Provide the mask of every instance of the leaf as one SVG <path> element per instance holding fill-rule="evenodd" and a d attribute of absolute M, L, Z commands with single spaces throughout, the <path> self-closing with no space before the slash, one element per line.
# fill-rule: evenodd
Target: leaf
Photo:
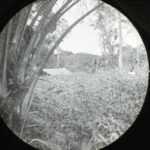
<path fill-rule="evenodd" d="M 35 142 L 37 142 L 45 146 L 50 150 L 60 150 L 62 149 L 58 146 L 57 146 L 51 142 L 49 141 L 45 141 L 41 139 L 40 139 L 37 138 L 33 139 L 28 143 L 31 144 Z"/>

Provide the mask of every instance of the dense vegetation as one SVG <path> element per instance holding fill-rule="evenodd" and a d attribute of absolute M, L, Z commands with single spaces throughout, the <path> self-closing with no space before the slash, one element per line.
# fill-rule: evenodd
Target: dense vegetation
<path fill-rule="evenodd" d="M 47 143 L 49 147 L 53 147 L 56 149 L 69 149 L 74 150 L 87 149 L 86 144 L 94 150 L 97 148 L 95 147 L 101 148 L 112 142 L 126 131 L 130 126 L 136 118 L 143 104 L 143 98 L 145 97 L 147 85 L 147 77 L 142 73 L 140 69 L 136 69 L 137 77 L 132 77 L 124 72 L 120 72 L 117 68 L 108 70 L 104 68 L 100 68 L 96 73 L 91 74 L 84 72 L 77 72 L 72 75 L 64 76 L 60 75 L 56 76 L 49 76 L 45 75 L 41 76 L 35 89 L 34 96 L 33 104 L 31 108 L 31 114 L 29 114 L 28 119 L 24 133 L 24 140 L 32 143 L 36 148 L 40 142 L 40 148 Z M 41 141 L 35 140 L 37 139 L 41 139 Z"/>

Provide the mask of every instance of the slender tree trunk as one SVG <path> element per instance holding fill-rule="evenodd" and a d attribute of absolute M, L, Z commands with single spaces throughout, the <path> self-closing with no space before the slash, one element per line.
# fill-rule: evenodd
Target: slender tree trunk
<path fill-rule="evenodd" d="M 4 56 L 5 51 L 4 48 L 6 33 L 6 28 L 1 32 L 0 37 L 0 41 L 1 39 L 0 46 L 0 83 L 2 79 L 3 70 L 3 66 Z"/>
<path fill-rule="evenodd" d="M 18 40 L 16 45 L 17 53 L 18 54 L 16 59 L 18 59 L 15 61 L 18 61 L 19 54 L 21 47 L 22 43 L 25 30 L 27 25 L 27 20 L 28 22 L 29 16 L 32 8 L 32 4 L 30 7 L 29 5 L 27 9 L 26 7 L 24 11 L 26 11 L 21 13 L 25 13 L 23 15 L 26 14 L 24 18 L 23 19 L 25 20 L 22 20 L 22 15 L 20 17 L 20 23 L 18 24 L 18 31 L 17 29 L 18 32 L 16 32 L 16 36 L 18 36 L 18 38 L 21 38 L 19 39 Z M 19 69 L 18 71 L 18 66 L 17 68 L 18 76 L 17 76 L 19 80 L 19 82 L 20 80 L 22 84 L 24 81 L 24 75 L 22 74 L 23 70 L 23 68 L 21 68 L 21 72 Z M 20 32 L 19 34 L 21 35 L 19 37 L 18 34 L 19 30 Z M 22 27 L 21 30 L 21 31 L 19 29 L 21 27 Z M 22 24 L 23 21 L 23 26 Z"/>
<path fill-rule="evenodd" d="M 122 45 L 122 31 L 121 18 L 120 12 L 118 12 L 118 16 L 119 26 L 119 54 L 118 52 L 119 56 L 119 61 L 118 59 L 119 63 L 119 68 L 122 69 L 123 67 L 123 58 Z"/>
<path fill-rule="evenodd" d="M 43 15 L 41 14 L 45 12 L 44 11 L 47 4 L 48 6 L 49 1 L 47 2 L 45 2 L 40 8 L 37 13 L 34 17 L 30 24 L 31 28 L 32 27 L 36 24 L 35 23 L 40 15 Z M 54 0 L 56 1 L 58 0 Z"/>
<path fill-rule="evenodd" d="M 33 80 L 30 86 L 29 90 L 25 96 L 25 97 L 22 103 L 21 110 L 21 117 L 22 115 L 24 119 L 24 116 L 26 116 L 28 112 L 26 111 L 30 108 L 28 106 L 30 105 L 30 101 L 29 101 L 31 97 L 31 96 L 33 93 L 33 91 L 39 77 L 39 75 L 36 75 Z"/>
<path fill-rule="evenodd" d="M 106 51 L 104 38 L 104 34 L 102 34 L 103 47 L 103 53 L 106 54 Z"/>
<path fill-rule="evenodd" d="M 6 39 L 5 37 L 4 50 L 4 58 L 3 63 L 2 76 L 0 86 L 0 97 L 6 98 L 7 97 L 9 93 L 7 87 L 7 65 L 8 61 L 7 63 L 8 59 L 8 50 L 10 41 L 9 37 L 10 38 L 11 31 L 12 27 L 12 20 L 9 20 L 11 21 L 7 24 L 5 33 Z"/>
<path fill-rule="evenodd" d="M 28 46 L 27 50 L 26 51 L 22 60 L 20 60 L 21 62 L 19 64 L 18 72 L 17 77 L 18 81 L 22 84 L 24 83 L 25 79 L 25 72 L 29 57 L 30 57 L 32 48 L 33 48 L 33 44 L 36 38 L 35 34 L 33 38 L 32 36 L 32 38 L 29 45 Z"/>
<path fill-rule="evenodd" d="M 140 62 L 139 57 L 139 49 L 137 47 L 136 52 L 136 60 L 139 67 Z"/>
<path fill-rule="evenodd" d="M 81 0 L 77 0 L 74 2 L 65 9 L 59 16 L 59 18 L 62 16 L 70 9 Z"/>
<path fill-rule="evenodd" d="M 46 25 L 45 30 L 39 39 L 39 40 L 35 46 L 34 45 L 35 49 L 36 49 L 41 46 L 47 35 L 47 33 L 51 32 L 52 33 L 55 29 L 57 21 L 59 20 L 62 15 L 61 15 L 64 10 L 72 1 L 73 0 L 67 0 L 65 4 L 64 2 L 64 5 L 56 12 L 57 13 L 53 15 L 49 21 L 50 22 Z"/>
<path fill-rule="evenodd" d="M 14 34 L 12 43 L 10 47 L 9 52 L 10 53 L 12 57 L 11 56 L 12 61 L 14 64 L 15 66 L 16 64 L 16 69 L 14 71 L 14 75 L 17 76 L 18 72 L 18 67 L 19 61 L 18 63 L 18 58 L 20 51 L 23 39 L 23 37 L 26 27 L 27 22 L 30 12 L 32 8 L 32 4 L 31 6 L 29 6 L 25 8 L 20 12 L 19 17 L 18 23 Z M 21 52 L 23 52 L 22 50 Z"/>
<path fill-rule="evenodd" d="M 21 48 L 21 44 L 22 44 L 23 36 L 27 25 L 27 22 L 29 18 L 29 16 L 31 12 L 31 9 L 32 9 L 32 5 L 31 6 L 28 6 L 29 8 L 28 9 L 26 8 L 26 15 L 25 15 L 25 19 L 24 22 L 23 22 L 24 24 L 23 24 L 23 27 L 22 30 L 20 34 L 21 34 L 21 36 L 18 43 L 18 48 L 17 49 L 18 49 L 18 54 L 19 54 L 20 48 Z M 18 55 L 18 56 L 20 56 Z M 22 20 L 21 20 L 22 21 Z"/>
<path fill-rule="evenodd" d="M 105 29 L 104 24 L 104 20 L 102 18 L 101 22 L 100 27 L 102 31 L 102 37 L 101 35 L 102 40 L 103 52 L 104 56 L 106 53 L 106 49 L 104 35 L 105 37 Z"/>
<path fill-rule="evenodd" d="M 57 67 L 59 68 L 60 55 L 60 51 L 58 49 L 57 60 Z"/>
<path fill-rule="evenodd" d="M 29 14 L 29 13 L 31 10 L 32 6 L 29 6 L 25 8 L 20 12 L 19 17 L 19 19 L 15 33 L 13 39 L 13 44 L 11 46 L 9 51 L 15 51 L 19 52 L 18 47 L 20 47 L 19 45 L 21 44 L 22 40 L 22 36 L 24 32 L 26 25 Z M 15 48 L 14 50 L 14 46 L 15 44 Z"/>
<path fill-rule="evenodd" d="M 56 0 L 52 0 L 54 1 L 50 2 L 47 9 L 45 8 L 47 10 L 44 15 L 40 21 L 39 25 L 38 25 L 37 29 L 33 35 L 31 39 L 27 49 L 22 59 L 20 60 L 18 73 L 17 77 L 21 84 L 23 84 L 25 81 L 25 75 L 27 68 L 28 64 L 30 63 L 29 61 L 31 53 L 33 50 L 34 44 L 35 46 L 36 41 L 38 38 L 40 30 L 42 30 L 42 29 L 47 18 L 56 2 Z"/>
<path fill-rule="evenodd" d="M 100 62 L 99 58 L 100 57 L 96 58 L 96 73 L 98 71 L 99 67 L 99 60 Z"/>

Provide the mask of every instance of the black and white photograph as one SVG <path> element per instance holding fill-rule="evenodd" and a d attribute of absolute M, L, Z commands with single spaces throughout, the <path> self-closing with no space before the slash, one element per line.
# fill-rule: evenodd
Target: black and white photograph
<path fill-rule="evenodd" d="M 140 113 L 144 104 L 148 88 L 149 72 L 149 68 L 147 52 L 141 37 L 136 28 L 128 18 L 118 10 L 100 0 L 38 0 L 33 3 L 26 6 L 13 16 L 5 26 L 0 34 L 0 116 L 11 131 L 24 142 L 31 146 L 40 150 L 99 150 L 111 144 L 125 134 L 135 121 Z"/>

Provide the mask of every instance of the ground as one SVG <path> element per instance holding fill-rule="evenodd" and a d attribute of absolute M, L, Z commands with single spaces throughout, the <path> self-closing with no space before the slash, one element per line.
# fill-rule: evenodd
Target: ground
<path fill-rule="evenodd" d="M 32 106 L 30 110 L 30 114 L 24 132 L 24 139 L 27 143 L 31 142 L 31 146 L 32 145 L 41 149 L 45 149 L 44 144 L 48 149 L 77 150 L 83 150 L 87 149 L 92 150 L 96 150 L 96 148 L 101 148 L 112 142 L 126 131 L 131 125 L 135 120 L 142 107 L 146 93 L 147 87 L 147 76 L 137 69 L 136 71 L 136 75 L 132 76 L 123 71 L 120 72 L 119 69 L 110 69 L 112 70 L 104 69 L 100 69 L 95 73 L 77 72 L 71 75 L 59 75 L 51 76 L 45 75 L 41 76 L 34 91 L 34 98 Z"/>

